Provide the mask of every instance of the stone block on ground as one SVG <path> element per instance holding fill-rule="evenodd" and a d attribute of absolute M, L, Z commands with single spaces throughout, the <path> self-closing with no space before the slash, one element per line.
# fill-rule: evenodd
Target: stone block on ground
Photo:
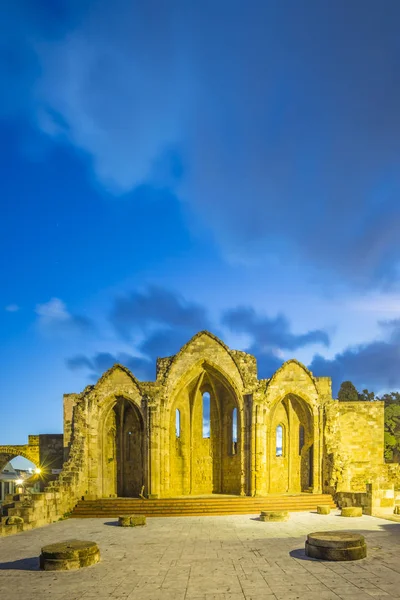
<path fill-rule="evenodd" d="M 343 507 L 341 510 L 341 516 L 346 517 L 361 517 L 362 515 L 362 507 L 352 506 L 354 507 Z"/>
<path fill-rule="evenodd" d="M 325 515 L 329 515 L 331 512 L 331 507 L 328 505 L 318 505 L 317 508 L 317 513 L 320 514 Z"/>
<path fill-rule="evenodd" d="M 367 549 L 364 536 L 355 533 L 342 531 L 328 531 L 326 532 L 317 532 L 308 534 L 305 544 L 305 552 L 308 557 L 319 559 L 333 561 L 347 561 L 358 560 L 366 557 Z"/>
<path fill-rule="evenodd" d="M 83 541 L 75 539 L 45 546 L 42 549 L 40 557 L 40 568 L 47 571 L 64 570 L 74 570 L 92 565 L 96 563 L 100 560 L 100 552 L 96 543 L 91 541 Z"/>
<path fill-rule="evenodd" d="M 146 523 L 146 516 L 144 515 L 125 515 L 118 518 L 120 526 L 127 527 L 144 526 Z"/>
<path fill-rule="evenodd" d="M 16 516 L 11 516 L 7 518 L 5 522 L 6 525 L 19 525 L 24 523 L 24 519 L 22 517 Z"/>
<path fill-rule="evenodd" d="M 289 517 L 289 515 L 288 511 L 262 511 L 260 515 L 260 520 L 266 522 L 278 522 L 287 521 Z"/>

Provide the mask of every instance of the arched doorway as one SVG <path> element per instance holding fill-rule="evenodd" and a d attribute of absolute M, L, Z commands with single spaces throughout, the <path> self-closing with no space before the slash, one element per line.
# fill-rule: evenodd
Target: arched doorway
<path fill-rule="evenodd" d="M 138 497 L 144 484 L 144 427 L 142 415 L 134 403 L 125 398 L 118 398 L 110 410 L 104 423 L 103 436 L 103 496 Z"/>
<path fill-rule="evenodd" d="M 313 452 L 314 436 L 312 411 L 308 403 L 296 395 L 288 395 L 275 405 L 271 412 L 269 427 L 268 443 L 269 487 L 269 493 L 284 493 L 288 492 L 297 493 L 311 490 L 313 486 Z"/>
<path fill-rule="evenodd" d="M 181 495 L 240 494 L 244 484 L 242 480 L 242 461 L 243 445 L 241 437 L 241 427 L 242 413 L 240 409 L 238 397 L 232 386 L 221 372 L 207 364 L 203 364 L 187 385 L 177 391 L 170 410 L 169 443 L 169 459 L 166 471 L 166 493 L 170 496 Z"/>

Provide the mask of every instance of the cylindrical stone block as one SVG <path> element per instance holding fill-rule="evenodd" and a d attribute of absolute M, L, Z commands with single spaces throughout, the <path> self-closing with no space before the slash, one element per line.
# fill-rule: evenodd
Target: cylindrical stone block
<path fill-rule="evenodd" d="M 54 544 L 43 547 L 40 557 L 40 568 L 47 571 L 58 570 L 73 570 L 92 565 L 96 563 L 100 560 L 100 552 L 96 543 L 91 541 L 70 540 Z"/>
<path fill-rule="evenodd" d="M 317 532 L 308 535 L 305 545 L 305 552 L 307 556 L 318 559 L 336 561 L 348 561 L 361 559 L 366 557 L 367 549 L 364 536 L 349 532 L 333 531 L 329 532 Z"/>
<path fill-rule="evenodd" d="M 328 505 L 318 505 L 317 508 L 317 513 L 320 514 L 325 515 L 329 515 L 331 512 L 331 507 Z"/>
<path fill-rule="evenodd" d="M 352 506 L 354 507 L 343 507 L 341 510 L 341 516 L 346 517 L 361 517 L 362 515 L 362 507 Z"/>

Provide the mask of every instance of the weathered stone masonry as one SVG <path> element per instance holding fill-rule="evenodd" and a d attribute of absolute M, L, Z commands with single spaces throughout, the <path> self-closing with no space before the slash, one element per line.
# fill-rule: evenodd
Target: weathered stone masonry
<path fill-rule="evenodd" d="M 49 522 L 69 512 L 82 496 L 88 499 L 119 496 L 137 497 L 142 492 L 149 498 L 210 494 L 214 493 L 259 496 L 271 494 L 310 492 L 364 492 L 366 483 L 388 479 L 390 470 L 383 460 L 383 402 L 339 402 L 332 398 L 330 377 L 316 377 L 296 360 L 289 360 L 268 380 L 258 380 L 256 358 L 246 353 L 230 349 L 220 340 L 208 332 L 199 332 L 175 356 L 158 359 L 156 382 L 141 382 L 124 366 L 116 365 L 104 374 L 95 385 L 89 386 L 80 394 L 65 394 L 64 401 L 63 469 L 57 480 L 50 483 L 29 514 L 35 524 Z M 204 427 L 205 396 L 209 398 L 210 413 L 207 432 Z M 22 509 L 18 506 L 11 510 L 20 515 Z"/>

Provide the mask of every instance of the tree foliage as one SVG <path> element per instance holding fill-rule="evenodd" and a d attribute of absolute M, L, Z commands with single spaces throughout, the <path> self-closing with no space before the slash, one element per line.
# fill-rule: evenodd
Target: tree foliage
<path fill-rule="evenodd" d="M 400 397 L 397 402 L 391 401 L 385 405 L 385 434 L 384 438 L 385 444 L 385 458 L 388 460 L 393 460 L 400 463 Z"/>
<path fill-rule="evenodd" d="M 344 381 L 341 385 L 338 394 L 338 401 L 359 401 L 359 395 L 354 385 L 351 381 Z"/>
<path fill-rule="evenodd" d="M 358 393 L 358 399 L 361 401 L 373 401 L 377 399 L 374 392 L 370 392 L 368 389 L 364 389 L 361 393 Z"/>

